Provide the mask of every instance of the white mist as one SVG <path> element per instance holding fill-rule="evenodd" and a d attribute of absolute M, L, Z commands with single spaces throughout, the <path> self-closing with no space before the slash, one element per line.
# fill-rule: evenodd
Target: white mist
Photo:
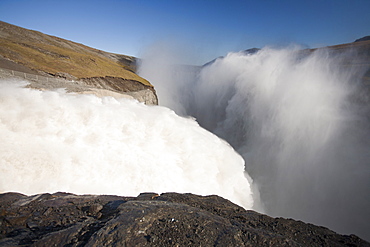
<path fill-rule="evenodd" d="M 242 53 L 231 53 L 202 68 L 200 72 L 187 74 L 182 70 L 156 68 L 156 73 L 148 73 L 153 61 L 145 59 L 141 67 L 141 74 L 160 88 L 176 88 L 171 91 L 161 91 L 169 97 L 180 100 L 163 103 L 173 109 L 183 109 L 182 115 L 194 116 L 202 126 L 228 141 L 243 157 L 246 163 L 246 170 L 253 179 L 255 209 L 276 216 L 291 217 L 331 228 L 342 233 L 353 233 L 368 239 L 370 207 L 370 153 L 369 102 L 361 96 L 363 88 L 358 87 L 362 72 L 345 66 L 352 59 L 354 54 L 335 55 L 325 50 L 305 54 L 295 49 L 283 49 L 279 50 L 266 48 L 253 55 Z M 160 78 L 155 77 L 164 71 L 171 76 Z"/>

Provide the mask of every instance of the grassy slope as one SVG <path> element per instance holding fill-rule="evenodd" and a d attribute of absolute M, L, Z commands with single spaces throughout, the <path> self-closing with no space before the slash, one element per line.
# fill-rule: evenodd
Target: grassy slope
<path fill-rule="evenodd" d="M 127 56 L 109 53 L 88 47 L 77 43 L 52 36 L 47 35 L 39 32 L 21 28 L 4 22 L 0 22 L 0 54 L 4 57 L 38 71 L 42 71 L 50 74 L 67 73 L 78 78 L 101 77 L 110 76 L 124 78 L 122 79 L 137 81 L 148 86 L 152 86 L 148 81 L 134 73 L 134 58 Z"/>

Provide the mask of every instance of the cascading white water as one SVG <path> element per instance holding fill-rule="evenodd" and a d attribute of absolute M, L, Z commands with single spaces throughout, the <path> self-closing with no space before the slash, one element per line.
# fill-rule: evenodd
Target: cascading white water
<path fill-rule="evenodd" d="M 247 208 L 251 208 L 253 204 L 249 182 L 244 173 L 244 160 L 226 142 L 202 128 L 193 119 L 180 117 L 166 107 L 148 106 L 133 100 L 125 99 L 117 100 L 111 97 L 100 98 L 89 95 L 68 94 L 63 91 L 40 91 L 24 88 L 24 84 L 11 80 L 0 82 L 0 193 L 13 191 L 28 194 L 63 191 L 80 194 L 112 194 L 128 196 L 136 196 L 142 192 L 189 192 L 203 195 L 214 194 L 220 195 Z"/>
<path fill-rule="evenodd" d="M 150 80 L 158 90 L 160 103 L 175 110 L 180 114 L 194 116 L 202 126 L 228 141 L 243 157 L 246 163 L 246 170 L 253 179 L 255 209 L 262 210 L 273 216 L 291 217 L 326 226 L 342 233 L 354 233 L 369 239 L 368 230 L 370 226 L 368 219 L 370 212 L 370 153 L 369 102 L 365 100 L 369 95 L 358 90 L 369 90 L 358 86 L 362 71 L 344 66 L 353 58 L 354 54 L 334 54 L 326 49 L 310 53 L 302 52 L 295 49 L 274 49 L 264 48 L 256 54 L 231 53 L 202 68 L 198 72 L 188 73 L 179 67 L 163 66 L 157 67 L 158 61 L 153 62 L 150 57 L 161 57 L 152 55 L 142 61 L 140 75 Z M 167 99 L 172 100 L 161 101 L 161 93 Z"/>

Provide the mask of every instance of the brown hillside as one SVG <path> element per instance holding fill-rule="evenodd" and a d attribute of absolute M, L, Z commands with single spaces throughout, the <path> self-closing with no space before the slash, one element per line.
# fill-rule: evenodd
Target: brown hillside
<path fill-rule="evenodd" d="M 352 52 L 353 54 L 349 56 L 347 60 L 343 61 L 343 66 L 347 66 L 356 67 L 365 71 L 366 71 L 363 77 L 363 83 L 366 85 L 370 85 L 370 40 L 362 39 L 357 40 L 357 41 L 350 43 L 336 45 L 325 47 L 323 49 L 328 49 L 336 53 L 341 53 Z M 307 51 L 311 52 L 317 50 L 317 49 L 310 49 Z M 322 50 L 323 48 L 317 48 Z"/>
<path fill-rule="evenodd" d="M 148 81 L 134 73 L 135 69 L 135 58 L 128 56 L 110 53 L 88 47 L 84 45 L 45 34 L 35 31 L 26 29 L 0 21 L 0 55 L 19 64 L 38 72 L 59 76 L 81 79 L 81 78 L 104 77 L 114 77 L 121 78 L 127 81 L 135 81 L 150 87 L 154 87 Z"/>

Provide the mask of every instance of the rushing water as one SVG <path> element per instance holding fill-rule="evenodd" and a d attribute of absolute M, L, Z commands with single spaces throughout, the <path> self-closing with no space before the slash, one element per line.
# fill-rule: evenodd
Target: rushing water
<path fill-rule="evenodd" d="M 160 104 L 171 108 L 181 115 L 195 117 L 199 124 L 227 141 L 241 154 L 245 161 L 245 171 L 253 178 L 252 188 L 254 192 L 254 209 L 276 216 L 290 217 L 329 227 L 342 233 L 354 233 L 368 239 L 370 207 L 370 133 L 369 88 L 360 84 L 363 68 L 348 65 L 356 55 L 354 51 L 343 54 L 335 54 L 327 49 L 309 53 L 302 52 L 295 49 L 273 49 L 265 48 L 254 54 L 241 53 L 231 53 L 199 69 L 171 65 L 171 56 L 149 51 L 140 68 L 140 74 L 154 84 L 158 92 Z"/>
<path fill-rule="evenodd" d="M 0 81 L 0 192 L 18 192 L 29 194 L 63 191 L 81 194 L 112 194 L 128 196 L 136 196 L 142 192 L 190 192 L 203 195 L 218 194 L 247 208 L 252 208 L 253 202 L 248 176 L 244 172 L 244 159 L 234 151 L 229 144 L 199 126 L 193 119 L 180 117 L 168 108 L 156 106 L 147 106 L 134 100 L 124 99 L 117 100 L 111 97 L 100 98 L 89 95 L 68 94 L 63 91 L 40 91 L 24 88 L 24 84 L 14 80 Z"/>

